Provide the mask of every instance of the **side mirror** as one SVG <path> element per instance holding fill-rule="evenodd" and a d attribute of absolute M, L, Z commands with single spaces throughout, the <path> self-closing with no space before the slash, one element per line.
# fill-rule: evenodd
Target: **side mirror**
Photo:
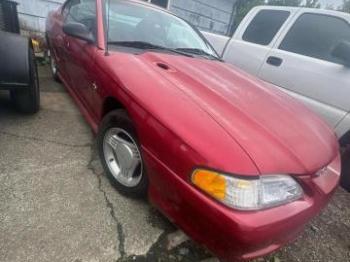
<path fill-rule="evenodd" d="M 343 41 L 336 45 L 331 54 L 332 54 L 332 56 L 342 61 L 343 65 L 349 67 L 350 67 L 350 42 L 347 42 Z"/>
<path fill-rule="evenodd" d="M 63 32 L 68 35 L 73 37 L 89 42 L 87 43 L 91 43 L 95 42 L 95 39 L 93 35 L 84 24 L 78 23 L 68 23 L 63 25 Z"/>

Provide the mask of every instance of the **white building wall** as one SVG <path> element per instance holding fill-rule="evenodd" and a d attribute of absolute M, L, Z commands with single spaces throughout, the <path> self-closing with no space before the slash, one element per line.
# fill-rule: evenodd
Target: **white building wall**
<path fill-rule="evenodd" d="M 20 26 L 23 31 L 38 32 L 43 33 L 45 30 L 45 23 L 47 15 L 50 11 L 57 9 L 65 0 L 15 0 L 18 4 L 17 9 L 18 7 L 19 18 L 20 22 Z"/>
<path fill-rule="evenodd" d="M 201 30 L 222 34 L 224 35 L 229 33 L 231 29 L 232 25 L 232 20 L 234 13 L 234 7 L 237 0 L 170 0 L 169 5 L 169 9 L 174 13 L 185 19 L 191 23 L 196 26 Z"/>
<path fill-rule="evenodd" d="M 234 8 L 234 6 L 237 0 L 169 0 L 169 10 L 190 22 L 202 30 L 223 34 L 227 34 L 232 26 L 232 15 Z M 45 21 L 48 13 L 53 10 L 57 9 L 66 0 L 14 0 L 19 4 L 18 9 L 21 29 L 24 31 L 37 32 L 43 33 L 45 30 Z M 151 0 L 143 0 L 147 2 Z"/>

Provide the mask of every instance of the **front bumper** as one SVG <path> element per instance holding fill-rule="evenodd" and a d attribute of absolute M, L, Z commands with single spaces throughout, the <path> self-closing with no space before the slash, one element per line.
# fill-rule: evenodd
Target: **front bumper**
<path fill-rule="evenodd" d="M 187 182 L 177 176 L 161 165 L 152 165 L 152 179 L 157 179 L 157 187 L 151 184 L 150 191 L 150 199 L 170 220 L 176 224 L 198 243 L 205 246 L 223 261 L 248 260 L 269 254 L 295 239 L 298 234 L 303 230 L 304 226 L 326 206 L 338 185 L 340 177 L 340 157 L 338 156 L 330 165 L 327 173 L 315 176 L 296 177 L 304 191 L 304 197 L 292 203 L 261 211 L 248 212 L 232 210 L 206 196 Z"/>

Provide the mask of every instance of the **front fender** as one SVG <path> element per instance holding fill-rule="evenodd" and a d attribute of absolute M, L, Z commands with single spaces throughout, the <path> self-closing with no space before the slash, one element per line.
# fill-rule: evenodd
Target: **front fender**
<path fill-rule="evenodd" d="M 29 58 L 29 49 L 32 48 L 30 40 L 28 38 L 15 34 L 3 32 L 0 32 L 0 55 L 1 59 L 0 66 L 0 88 L 18 88 L 25 87 L 29 86 L 30 81 Z"/>

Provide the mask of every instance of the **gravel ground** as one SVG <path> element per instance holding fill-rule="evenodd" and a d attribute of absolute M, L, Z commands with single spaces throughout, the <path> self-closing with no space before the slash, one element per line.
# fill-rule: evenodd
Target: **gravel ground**
<path fill-rule="evenodd" d="M 96 152 L 93 135 L 74 104 L 61 85 L 52 81 L 47 67 L 39 67 L 42 93 L 42 109 L 36 116 L 23 116 L 14 111 L 6 93 L 0 93 L 0 260 L 5 262 L 42 261 L 92 262 L 103 261 L 175 261 L 218 261 L 205 250 L 189 240 L 145 200 L 134 200 L 125 198 L 112 188 L 103 174 Z M 327 209 L 307 226 L 305 232 L 293 243 L 267 258 L 257 261 L 334 261 L 338 262 L 350 261 L 350 195 L 340 188 Z"/>

